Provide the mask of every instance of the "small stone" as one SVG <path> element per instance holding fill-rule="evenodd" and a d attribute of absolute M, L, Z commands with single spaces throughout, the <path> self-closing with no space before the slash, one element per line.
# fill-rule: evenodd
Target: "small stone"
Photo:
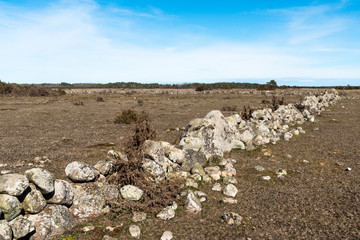
<path fill-rule="evenodd" d="M 8 174 L 12 172 L 11 170 L 2 170 L 0 173 L 3 175 Z"/>
<path fill-rule="evenodd" d="M 192 173 L 190 174 L 199 174 L 201 176 L 205 175 L 205 172 L 203 168 L 200 163 L 195 163 L 192 167 L 190 172 Z"/>
<path fill-rule="evenodd" d="M 212 178 L 207 175 L 203 175 L 205 176 L 202 176 L 202 180 L 207 183 L 208 183 L 212 182 Z"/>
<path fill-rule="evenodd" d="M 46 170 L 41 168 L 33 168 L 25 172 L 25 176 L 29 179 L 29 181 L 35 184 L 39 189 L 41 193 L 46 194 L 52 193 L 54 190 L 54 178 L 53 174 Z"/>
<path fill-rule="evenodd" d="M 213 191 L 221 191 L 222 189 L 222 187 L 220 183 L 215 183 L 212 188 Z"/>
<path fill-rule="evenodd" d="M 4 175 L 0 176 L 0 193 L 3 193 L 8 194 L 14 196 L 19 196 L 27 189 L 29 185 L 29 181 L 24 175 L 18 174 L 6 174 L 8 175 Z"/>
<path fill-rule="evenodd" d="M 310 162 L 307 160 L 303 160 L 303 163 L 307 163 L 306 164 Z"/>
<path fill-rule="evenodd" d="M 77 183 L 78 182 L 89 182 L 93 181 L 98 177 L 100 173 L 97 169 L 90 165 L 89 164 L 77 161 L 74 161 L 66 166 L 65 171 L 67 177 L 72 181 Z"/>
<path fill-rule="evenodd" d="M 201 175 L 197 174 L 193 174 L 192 176 L 191 174 L 191 178 L 195 180 L 196 181 L 201 181 L 202 179 Z"/>
<path fill-rule="evenodd" d="M 185 202 L 185 207 L 186 211 L 190 212 L 191 213 L 198 213 L 202 210 L 201 203 L 199 200 L 192 191 L 189 191 L 188 195 L 187 193 L 187 198 Z"/>
<path fill-rule="evenodd" d="M 104 235 L 102 239 L 103 240 L 116 240 L 118 239 L 107 235 Z"/>
<path fill-rule="evenodd" d="M 268 181 L 272 179 L 271 178 L 270 176 L 262 176 L 261 178 L 264 180 Z"/>
<path fill-rule="evenodd" d="M 237 204 L 238 202 L 236 199 L 227 197 L 225 197 L 219 202 L 223 203 L 232 204 Z"/>
<path fill-rule="evenodd" d="M 95 226 L 87 226 L 83 227 L 81 231 L 85 233 L 91 231 L 93 231 L 95 228 Z"/>
<path fill-rule="evenodd" d="M 188 178 L 186 180 L 186 186 L 189 187 L 198 188 L 198 184 L 194 179 Z"/>
<path fill-rule="evenodd" d="M 319 131 L 319 128 L 317 127 L 312 129 L 314 130 L 312 131 Z"/>
<path fill-rule="evenodd" d="M 123 224 L 122 223 L 119 225 L 114 226 L 110 226 L 104 227 L 106 228 L 102 231 L 106 232 L 109 232 L 118 231 L 122 228 Z"/>
<path fill-rule="evenodd" d="M 172 240 L 173 236 L 172 232 L 170 231 L 165 231 L 162 235 L 160 239 L 161 240 Z"/>
<path fill-rule="evenodd" d="M 353 170 L 349 167 L 348 167 L 344 170 L 346 171 L 350 171 Z"/>
<path fill-rule="evenodd" d="M 141 232 L 140 228 L 136 225 L 130 225 L 129 230 L 131 237 L 139 239 L 141 234 Z"/>
<path fill-rule="evenodd" d="M 222 217 L 223 221 L 227 222 L 227 224 L 232 225 L 240 225 L 243 219 L 239 214 L 232 212 L 226 212 L 228 213 L 224 213 L 224 215 Z"/>
<path fill-rule="evenodd" d="M 221 172 L 220 167 L 216 166 L 212 167 L 207 167 L 204 169 L 207 174 L 214 180 L 219 180 L 221 176 Z"/>
<path fill-rule="evenodd" d="M 226 175 L 223 179 L 223 183 L 228 184 L 236 184 L 238 183 L 235 177 L 227 176 Z"/>
<path fill-rule="evenodd" d="M 223 195 L 224 194 L 231 197 L 235 197 L 237 195 L 238 191 L 236 187 L 232 184 L 227 184 L 229 185 L 226 185 L 223 191 Z"/>
<path fill-rule="evenodd" d="M 94 165 L 94 169 L 95 167 L 102 175 L 106 176 L 112 173 L 114 167 L 114 163 L 111 161 L 107 161 L 103 160 L 98 162 Z"/>
<path fill-rule="evenodd" d="M 255 170 L 260 172 L 265 170 L 265 168 L 261 166 L 258 165 L 254 167 Z"/>
<path fill-rule="evenodd" d="M 140 212 L 134 211 L 133 214 L 132 221 L 135 222 L 140 222 L 146 220 L 147 214 L 144 212 Z"/>
<path fill-rule="evenodd" d="M 131 185 L 124 185 L 120 190 L 121 195 L 124 199 L 128 200 L 132 200 L 136 201 L 140 200 L 144 192 L 139 188 L 135 186 Z"/>
<path fill-rule="evenodd" d="M 292 155 L 288 154 L 285 154 L 285 158 L 290 159 L 292 158 Z"/>
<path fill-rule="evenodd" d="M 0 220 L 0 239 L 9 240 L 13 239 L 13 236 L 12 231 L 7 221 L 5 220 Z"/>
<path fill-rule="evenodd" d="M 174 218 L 175 216 L 175 210 L 172 206 L 168 206 L 161 210 L 159 214 L 157 214 L 157 217 L 164 220 L 168 220 Z"/>
<path fill-rule="evenodd" d="M 284 175 L 287 175 L 287 171 L 284 169 L 277 169 L 275 170 L 275 174 L 276 174 L 278 178 L 282 178 L 286 176 Z"/>
<path fill-rule="evenodd" d="M 201 202 L 205 202 L 207 199 L 207 194 L 201 191 L 195 191 L 194 193 L 196 196 L 200 201 Z"/>

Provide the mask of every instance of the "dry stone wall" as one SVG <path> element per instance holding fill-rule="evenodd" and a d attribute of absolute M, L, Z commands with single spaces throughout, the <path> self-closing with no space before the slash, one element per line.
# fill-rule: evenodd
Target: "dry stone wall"
<path fill-rule="evenodd" d="M 181 138 L 180 144 L 175 146 L 163 141 L 146 141 L 143 148 L 143 168 L 153 176 L 153 181 L 162 181 L 167 178 L 185 178 L 187 187 L 198 188 L 197 181 L 202 180 L 206 182 L 222 179 L 226 185 L 223 189 L 220 183 L 216 183 L 213 187 L 213 191 L 222 191 L 225 196 L 221 202 L 232 204 L 238 202 L 234 198 L 238 191 L 236 187 L 236 171 L 233 165 L 236 161 L 232 159 L 222 159 L 223 153 L 236 149 L 242 149 L 251 150 L 258 146 L 283 140 L 288 141 L 294 136 L 304 133 L 300 125 L 307 121 L 314 122 L 316 116 L 322 112 L 325 108 L 336 103 L 340 98 L 335 89 L 324 93 L 319 96 L 306 96 L 299 106 L 300 110 L 293 104 L 279 106 L 275 111 L 269 108 L 257 110 L 252 113 L 250 120 L 244 120 L 237 114 L 226 117 L 219 111 L 215 110 L 208 113 L 205 117 L 192 120 L 185 129 Z M 94 166 L 77 161 L 69 164 L 64 171 L 69 181 L 54 179 L 53 174 L 42 168 L 32 168 L 23 174 L 8 174 L 0 175 L 0 239 L 17 239 L 25 237 L 32 239 L 52 239 L 56 236 L 75 227 L 78 220 L 96 217 L 110 211 L 107 202 L 116 201 L 120 198 L 136 201 L 142 198 L 143 191 L 137 187 L 131 185 L 119 186 L 107 183 L 105 178 L 114 172 L 114 161 L 100 161 Z M 207 199 L 206 194 L 200 191 L 188 191 L 183 193 L 186 211 L 196 214 L 202 210 L 201 204 Z M 167 220 L 174 217 L 177 204 L 175 203 L 163 209 L 156 217 Z M 222 219 L 229 224 L 240 224 L 242 217 L 235 213 L 225 213 Z M 111 150 L 108 154 L 115 159 L 128 160 L 124 154 Z M 286 175 L 286 170 L 279 169 L 276 174 L 280 177 Z M 205 167 L 208 162 L 211 166 Z"/>

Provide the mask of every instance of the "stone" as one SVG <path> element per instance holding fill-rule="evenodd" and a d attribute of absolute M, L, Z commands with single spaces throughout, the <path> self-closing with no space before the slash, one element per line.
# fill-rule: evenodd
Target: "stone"
<path fill-rule="evenodd" d="M 124 199 L 129 200 L 137 201 L 140 200 L 144 192 L 139 188 L 135 186 L 131 185 L 124 185 L 120 190 L 121 195 Z"/>
<path fill-rule="evenodd" d="M 107 235 L 104 235 L 102 239 L 103 240 L 116 240 L 118 239 Z"/>
<path fill-rule="evenodd" d="M 4 175 L 8 174 L 12 172 L 11 170 L 3 170 L 0 172 L 3 176 Z"/>
<path fill-rule="evenodd" d="M 212 188 L 213 191 L 221 191 L 222 189 L 222 187 L 220 183 L 215 183 Z"/>
<path fill-rule="evenodd" d="M 27 192 L 25 197 L 23 201 L 22 202 L 22 206 L 26 212 L 34 214 L 38 213 L 43 210 L 46 206 L 47 204 L 45 199 L 39 190 L 36 189 L 35 185 L 31 184 L 30 185 L 29 192 Z"/>
<path fill-rule="evenodd" d="M 187 195 L 187 197 L 185 203 L 185 208 L 187 212 L 194 213 L 199 213 L 202 209 L 200 200 L 198 199 L 192 191 L 189 191 Z"/>
<path fill-rule="evenodd" d="M 101 215 L 109 212 L 110 210 L 106 203 L 108 194 L 106 190 L 107 183 L 105 184 L 94 182 L 83 184 L 73 184 L 72 186 L 74 195 L 72 207 L 71 205 L 70 210 L 74 216 L 74 217 L 82 219 L 83 218 L 88 218 L 97 217 Z"/>
<path fill-rule="evenodd" d="M 181 165 L 181 170 L 184 171 L 190 171 L 197 163 L 201 166 L 203 167 L 207 161 L 206 157 L 203 152 L 196 151 L 192 149 L 183 149 L 185 157 L 183 162 Z"/>
<path fill-rule="evenodd" d="M 126 162 L 128 161 L 128 157 L 124 154 L 118 151 L 110 150 L 108 152 L 108 156 L 112 157 L 114 159 Z"/>
<path fill-rule="evenodd" d="M 165 172 L 162 166 L 155 162 L 155 161 L 148 159 L 144 159 L 142 163 L 142 166 L 145 171 L 154 177 L 156 181 L 161 181 L 165 179 Z"/>
<path fill-rule="evenodd" d="M 54 190 L 54 178 L 53 174 L 46 170 L 41 168 L 32 168 L 32 169 L 25 171 L 25 175 L 29 180 L 31 182 L 37 186 L 41 193 L 46 194 L 52 193 Z"/>
<path fill-rule="evenodd" d="M 22 210 L 22 206 L 20 202 L 17 197 L 5 194 L 0 194 L 0 208 L 2 211 L 4 215 L 4 218 L 8 221 L 10 221 L 17 217 L 21 212 Z"/>
<path fill-rule="evenodd" d="M 43 156 L 41 157 L 36 157 L 34 158 L 34 162 L 38 164 L 42 164 L 42 165 L 46 163 L 50 163 L 51 161 L 47 156 Z"/>
<path fill-rule="evenodd" d="M 144 158 L 149 159 L 161 166 L 165 173 L 167 171 L 169 164 L 166 160 L 164 149 L 161 142 L 150 140 L 146 140 L 143 145 L 143 149 L 142 147 Z"/>
<path fill-rule="evenodd" d="M 123 226 L 123 223 L 120 224 L 115 226 L 110 226 L 104 227 L 106 228 L 102 231 L 107 232 L 120 231 Z"/>
<path fill-rule="evenodd" d="M 287 171 L 284 169 L 277 169 L 275 170 L 275 174 L 276 174 L 278 178 L 282 178 L 286 176 L 284 175 L 287 175 Z"/>
<path fill-rule="evenodd" d="M 243 142 L 239 140 L 234 140 L 234 142 L 233 149 L 238 150 L 242 150 L 246 149 L 246 147 L 244 143 L 245 142 Z"/>
<path fill-rule="evenodd" d="M 173 239 L 173 235 L 171 231 L 167 231 L 163 232 L 163 233 L 160 239 L 161 240 L 172 240 Z"/>
<path fill-rule="evenodd" d="M 195 180 L 196 181 L 201 181 L 202 179 L 201 175 L 197 174 L 193 174 L 192 176 L 191 174 L 191 178 Z"/>
<path fill-rule="evenodd" d="M 204 169 L 207 174 L 213 179 L 215 180 L 219 180 L 221 176 L 221 172 L 220 167 L 216 166 L 212 167 L 207 167 Z"/>
<path fill-rule="evenodd" d="M 293 136 L 293 134 L 289 132 L 285 132 L 287 133 L 284 133 L 283 137 L 285 141 L 289 141 Z"/>
<path fill-rule="evenodd" d="M 170 146 L 169 149 L 169 153 L 167 157 L 173 162 L 181 164 L 185 161 L 185 155 L 184 151 L 176 147 L 172 146 Z"/>
<path fill-rule="evenodd" d="M 27 189 L 29 185 L 29 181 L 24 175 L 18 174 L 8 174 L 0 176 L 0 193 L 3 193 L 8 194 L 14 196 L 19 196 Z"/>
<path fill-rule="evenodd" d="M 196 197 L 201 201 L 199 202 L 205 202 L 207 199 L 207 194 L 201 191 L 195 191 L 194 193 Z"/>
<path fill-rule="evenodd" d="M 229 185 L 226 185 L 223 191 L 224 194 L 231 197 L 235 197 L 237 195 L 238 191 L 236 187 L 232 184 L 227 184 Z"/>
<path fill-rule="evenodd" d="M 186 181 L 186 186 L 189 187 L 198 188 L 198 184 L 197 181 L 193 180 L 195 179 L 187 178 Z"/>
<path fill-rule="evenodd" d="M 102 175 L 106 176 L 112 173 L 114 168 L 114 162 L 110 161 L 107 161 L 103 160 L 98 162 L 94 165 L 94 169 L 95 167 Z"/>
<path fill-rule="evenodd" d="M 49 203 L 56 204 L 60 204 L 69 206 L 72 205 L 74 196 L 74 193 L 71 184 L 66 181 L 57 179 L 54 182 L 54 192 L 49 196 L 50 198 L 46 201 Z"/>
<path fill-rule="evenodd" d="M 66 176 L 72 181 L 76 183 L 89 182 L 96 180 L 100 173 L 97 169 L 87 163 L 76 161 L 73 162 L 68 164 L 65 169 Z"/>
<path fill-rule="evenodd" d="M 174 218 L 175 216 L 175 208 L 174 210 L 172 206 L 171 206 L 170 206 L 163 208 L 160 212 L 158 215 L 157 213 L 157 217 L 164 220 L 168 220 Z"/>
<path fill-rule="evenodd" d="M 225 168 L 221 173 L 221 176 L 224 177 L 232 177 L 236 176 L 236 169 L 232 167 L 227 167 L 229 168 Z"/>
<path fill-rule="evenodd" d="M 12 230 L 11 229 L 7 221 L 5 220 L 0 220 L 0 239 L 3 240 L 12 240 L 13 238 Z"/>
<path fill-rule="evenodd" d="M 265 168 L 261 166 L 258 165 L 254 167 L 255 170 L 261 172 L 265 170 Z"/>
<path fill-rule="evenodd" d="M 146 220 L 147 214 L 144 212 L 138 212 L 134 211 L 133 214 L 132 221 L 135 222 L 140 222 Z"/>
<path fill-rule="evenodd" d="M 139 239 L 141 234 L 141 232 L 140 228 L 136 225 L 130 225 L 129 230 L 131 237 Z"/>
<path fill-rule="evenodd" d="M 235 178 L 231 176 L 225 176 L 223 179 L 223 183 L 228 184 L 236 184 L 238 183 L 236 179 L 237 178 Z"/>
<path fill-rule="evenodd" d="M 212 178 L 210 176 L 206 175 L 204 175 L 203 177 L 202 175 L 202 179 L 204 182 L 211 183 L 212 182 Z"/>
<path fill-rule="evenodd" d="M 271 176 L 262 176 L 261 178 L 266 181 L 267 181 L 271 180 Z"/>
<path fill-rule="evenodd" d="M 80 230 L 85 233 L 91 231 L 93 231 L 95 228 L 95 226 L 85 226 Z"/>
<path fill-rule="evenodd" d="M 221 199 L 220 202 L 222 203 L 233 204 L 237 204 L 238 202 L 236 199 L 227 197 L 225 197 Z"/>
<path fill-rule="evenodd" d="M 13 234 L 13 237 L 16 239 L 22 238 L 26 236 L 32 232 L 35 231 L 35 228 L 32 222 L 32 221 L 27 218 L 20 215 L 10 222 L 10 226 L 12 230 Z"/>
<path fill-rule="evenodd" d="M 227 224 L 232 225 L 240 225 L 243 219 L 239 214 L 232 212 L 227 212 L 225 213 L 224 213 L 222 217 L 223 221 L 225 221 Z"/>
<path fill-rule="evenodd" d="M 48 205 L 43 211 L 38 214 L 34 215 L 28 215 L 28 219 L 32 221 L 36 229 L 35 234 L 30 237 L 30 239 L 37 240 L 42 240 L 53 239 L 54 237 L 72 229 L 76 226 L 76 222 L 68 208 L 62 205 Z"/>
<path fill-rule="evenodd" d="M 204 176 L 205 174 L 205 172 L 203 168 L 200 163 L 195 163 L 192 167 L 190 171 L 192 175 L 193 174 L 199 174 L 200 176 Z"/>

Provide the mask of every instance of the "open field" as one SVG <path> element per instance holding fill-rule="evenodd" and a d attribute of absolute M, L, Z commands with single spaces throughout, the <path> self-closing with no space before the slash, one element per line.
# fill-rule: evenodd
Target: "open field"
<path fill-rule="evenodd" d="M 237 176 L 239 193 L 236 197 L 238 204 L 232 205 L 220 204 L 221 193 L 211 191 L 211 185 L 203 184 L 200 189 L 209 195 L 200 215 L 191 215 L 184 212 L 181 203 L 174 219 L 164 221 L 153 216 L 139 224 L 142 231 L 142 239 L 159 239 L 163 231 L 168 230 L 172 231 L 175 239 L 275 239 L 360 239 L 360 233 L 360 112 L 359 92 L 350 90 L 347 94 L 358 98 L 349 100 L 346 96 L 333 107 L 330 107 L 319 116 L 317 123 L 306 123 L 302 126 L 307 134 L 295 137 L 288 142 L 282 142 L 264 147 L 273 154 L 266 157 L 260 149 L 249 152 L 239 151 L 229 153 L 229 157 L 236 159 Z M 172 143 L 177 140 L 182 131 L 167 131 L 168 129 L 183 128 L 193 118 L 205 116 L 209 111 L 227 106 L 236 106 L 239 112 L 244 106 L 263 107 L 261 100 L 272 98 L 259 94 L 229 94 L 225 92 L 213 94 L 148 94 L 144 93 L 118 94 L 79 94 L 67 95 L 55 98 L 41 97 L 0 97 L 0 161 L 11 166 L 0 169 L 23 173 L 36 156 L 46 156 L 52 161 L 46 164 L 46 169 L 54 173 L 57 178 L 64 178 L 64 169 L 67 164 L 76 160 L 93 164 L 105 158 L 107 152 L 111 149 L 121 150 L 132 133 L 133 125 L 113 124 L 115 117 L 122 109 L 131 108 L 149 113 L 152 124 L 157 131 L 157 139 Z M 81 223 L 72 231 L 62 236 L 77 239 L 101 239 L 104 234 L 103 230 L 106 226 L 124 224 L 120 230 L 105 234 L 121 239 L 129 239 L 128 227 L 131 223 L 131 214 L 125 213 L 119 215 L 108 215 Z M 275 179 L 268 182 L 260 179 L 261 174 L 253 169 L 257 164 L 266 168 L 266 174 L 271 175 L 277 167 L 289 170 L 285 179 Z M 239 212 L 244 218 L 243 224 L 238 227 L 229 226 L 220 221 L 220 216 L 227 211 Z M 80 228 L 86 225 L 95 225 L 95 230 L 88 233 L 81 233 Z M 300 96 L 284 94 L 285 102 L 296 102 Z M 95 101 L 99 95 L 103 98 L 104 102 Z M 81 101 L 85 105 L 73 105 L 77 101 Z M 138 103 L 138 98 L 143 101 L 142 107 Z M 351 167 L 351 171 L 346 172 L 345 167 Z M 226 116 L 233 112 L 224 112 Z M 289 153 L 292 157 L 284 157 Z"/>

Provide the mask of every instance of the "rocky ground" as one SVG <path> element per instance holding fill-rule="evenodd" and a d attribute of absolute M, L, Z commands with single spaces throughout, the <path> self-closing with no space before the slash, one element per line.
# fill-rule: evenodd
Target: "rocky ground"
<path fill-rule="evenodd" d="M 360 152 L 358 148 L 360 139 L 359 129 L 360 107 L 360 100 L 343 98 L 336 106 L 327 108 L 315 123 L 306 123 L 302 125 L 306 133 L 292 138 L 289 142 L 280 141 L 275 145 L 269 144 L 265 147 L 249 151 L 239 150 L 231 152 L 224 157 L 236 160 L 233 165 L 236 170 L 236 185 L 238 192 L 233 199 L 238 201 L 234 204 L 220 202 L 225 196 L 223 191 L 213 191 L 214 182 L 208 183 L 200 181 L 199 189 L 207 195 L 206 200 L 202 205 L 202 211 L 197 214 L 187 213 L 184 208 L 187 204 L 184 200 L 178 201 L 178 208 L 174 209 L 175 217 L 168 220 L 159 219 L 153 214 L 148 214 L 145 220 L 136 223 L 141 232 L 140 239 L 159 239 L 165 231 L 170 231 L 175 239 L 287 239 L 291 238 L 300 239 L 360 239 L 360 216 L 358 208 L 360 200 L 359 191 L 359 162 Z M 80 223 L 75 229 L 62 235 L 59 239 L 101 239 L 106 235 L 120 239 L 131 239 L 129 229 L 135 234 L 138 230 L 134 225 L 133 213 L 125 211 L 120 214 L 110 214 Z M 229 225 L 221 219 L 224 213 L 239 213 L 241 220 L 240 224 Z M 222 181 L 218 181 L 222 189 L 226 186 Z"/>

